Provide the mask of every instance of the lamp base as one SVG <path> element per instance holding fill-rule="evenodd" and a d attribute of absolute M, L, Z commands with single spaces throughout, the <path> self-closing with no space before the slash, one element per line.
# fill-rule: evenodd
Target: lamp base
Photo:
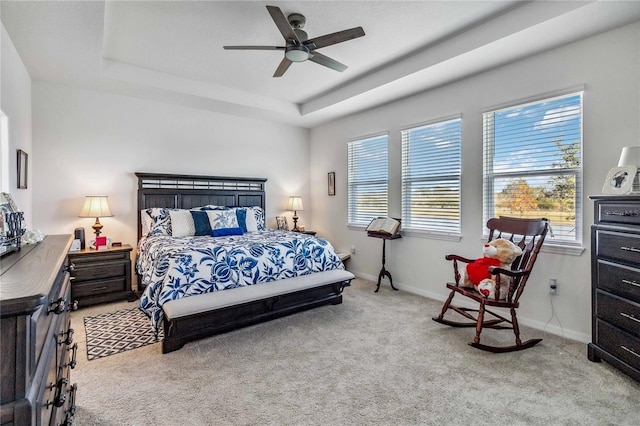
<path fill-rule="evenodd" d="M 100 237 L 99 236 L 103 227 L 103 225 L 99 222 L 99 218 L 97 216 L 96 221 L 92 227 L 94 230 L 96 237 Z"/>
<path fill-rule="evenodd" d="M 297 213 L 298 212 L 294 211 L 294 214 L 292 218 L 293 220 L 293 226 L 294 224 L 292 231 L 297 232 L 301 231 L 300 230 L 297 225 L 298 218 Z"/>

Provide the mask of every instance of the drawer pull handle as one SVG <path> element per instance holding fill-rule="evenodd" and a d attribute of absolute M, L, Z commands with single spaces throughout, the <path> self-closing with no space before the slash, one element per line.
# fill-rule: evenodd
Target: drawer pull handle
<path fill-rule="evenodd" d="M 67 389 L 68 379 L 66 378 L 62 378 L 58 380 L 57 389 L 58 387 L 57 392 L 53 403 L 56 407 L 60 407 L 63 406 L 66 400 Z"/>
<path fill-rule="evenodd" d="M 76 368 L 77 362 L 77 353 L 78 345 L 76 342 L 71 348 L 66 350 L 73 352 L 70 358 L 70 362 L 64 364 L 65 367 L 68 366 L 72 369 Z"/>
<path fill-rule="evenodd" d="M 632 349 L 625 347 L 627 346 L 621 345 L 621 348 L 626 351 L 629 352 L 639 358 L 640 358 L 640 354 L 637 353 Z"/>
<path fill-rule="evenodd" d="M 58 340 L 58 344 L 61 345 L 63 344 L 70 345 L 73 343 L 73 339 L 74 329 L 70 328 L 65 333 L 64 331 L 59 333 L 59 334 L 63 339 Z M 66 338 L 63 337 L 66 335 Z"/>
<path fill-rule="evenodd" d="M 102 287 L 97 287 L 92 289 L 91 291 L 94 292 L 103 291 L 108 289 L 107 285 Z"/>
<path fill-rule="evenodd" d="M 620 315 L 624 317 L 632 320 L 636 322 L 640 323 L 640 319 L 636 318 L 632 315 L 627 314 L 623 312 L 621 312 Z"/>
<path fill-rule="evenodd" d="M 638 287 L 640 287 L 640 284 L 634 281 L 630 280 L 622 279 L 622 281 L 623 283 Z"/>
<path fill-rule="evenodd" d="M 638 253 L 640 253 L 640 249 L 633 247 L 627 247 L 623 246 L 619 248 L 624 251 L 628 251 Z"/>
<path fill-rule="evenodd" d="M 65 298 L 60 298 L 54 301 L 51 301 L 47 312 L 50 313 L 52 312 L 58 315 L 64 313 L 67 309 L 66 304 L 67 302 Z"/>

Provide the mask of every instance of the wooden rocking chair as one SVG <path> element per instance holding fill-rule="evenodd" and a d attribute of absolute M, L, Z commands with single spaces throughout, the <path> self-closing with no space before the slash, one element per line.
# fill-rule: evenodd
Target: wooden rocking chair
<path fill-rule="evenodd" d="M 500 216 L 502 217 L 490 219 L 486 224 L 490 231 L 488 241 L 500 238 L 508 239 L 520 247 L 523 253 L 512 263 L 510 271 L 497 267 L 490 267 L 490 273 L 496 276 L 496 282 L 500 281 L 500 275 L 505 275 L 509 277 L 509 289 L 506 298 L 500 300 L 500 286 L 496 286 L 495 298 L 486 298 L 473 288 L 462 286 L 458 262 L 471 263 L 476 259 L 469 259 L 453 254 L 449 254 L 444 258 L 453 262 L 455 283 L 447 283 L 447 287 L 452 290 L 445 303 L 439 316 L 433 317 L 434 321 L 454 327 L 476 327 L 476 334 L 473 341 L 468 345 L 484 350 L 497 353 L 516 351 L 529 348 L 539 343 L 543 339 L 534 339 L 521 343 L 519 329 L 515 310 L 519 307 L 519 300 L 535 263 L 537 256 L 549 229 L 549 225 L 547 219 L 524 219 Z M 502 347 L 484 345 L 480 343 L 480 337 L 483 327 L 495 329 L 513 329 L 515 336 L 515 345 Z M 451 304 L 453 298 L 457 293 L 473 300 L 479 304 L 479 309 L 473 309 L 455 306 Z M 445 314 L 450 308 L 471 321 L 461 322 L 451 321 L 443 318 Z M 511 320 L 491 311 L 487 307 L 505 308 L 510 310 Z M 491 314 L 494 318 L 485 321 L 485 314 Z M 476 317 L 468 312 L 478 312 Z M 511 325 L 500 325 L 504 323 Z"/>

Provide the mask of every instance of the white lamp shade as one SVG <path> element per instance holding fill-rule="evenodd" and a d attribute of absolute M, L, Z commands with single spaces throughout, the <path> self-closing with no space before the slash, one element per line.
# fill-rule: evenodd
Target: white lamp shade
<path fill-rule="evenodd" d="M 623 146 L 618 165 L 619 167 L 626 166 L 635 166 L 640 168 L 640 146 L 632 146 L 630 147 L 624 147 Z"/>
<path fill-rule="evenodd" d="M 289 210 L 297 211 L 301 211 L 304 209 L 303 206 L 302 198 L 299 196 L 291 196 L 289 200 Z"/>
<path fill-rule="evenodd" d="M 108 203 L 108 196 L 86 196 L 85 202 L 83 207 L 78 217 L 91 217 L 95 218 L 102 217 L 109 217 L 113 216 Z"/>

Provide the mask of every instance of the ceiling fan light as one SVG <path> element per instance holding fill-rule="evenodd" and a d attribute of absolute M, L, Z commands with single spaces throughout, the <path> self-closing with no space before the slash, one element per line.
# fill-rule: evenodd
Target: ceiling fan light
<path fill-rule="evenodd" d="M 293 62 L 302 62 L 307 60 L 310 56 L 309 52 L 307 48 L 303 46 L 293 46 L 288 49 L 285 53 L 285 57 L 289 60 Z"/>

